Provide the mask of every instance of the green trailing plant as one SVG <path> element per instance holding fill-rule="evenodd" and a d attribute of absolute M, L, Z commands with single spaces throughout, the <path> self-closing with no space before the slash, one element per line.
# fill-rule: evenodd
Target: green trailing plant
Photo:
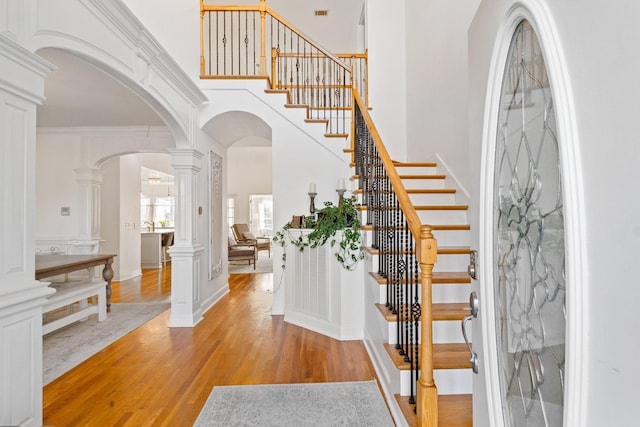
<path fill-rule="evenodd" d="M 335 248 L 334 254 L 339 263 L 347 270 L 353 270 L 359 261 L 364 259 L 364 251 L 362 243 L 361 224 L 358 217 L 356 197 L 344 198 L 337 206 L 330 202 L 324 202 L 324 206 L 317 214 L 317 218 L 305 218 L 303 228 L 313 230 L 306 235 L 301 233 L 295 237 L 290 221 L 274 234 L 273 242 L 284 248 L 288 244 L 294 245 L 301 251 L 308 247 L 315 248 L 327 244 Z M 285 269 L 286 259 L 286 250 L 282 257 L 282 268 Z M 342 232 L 338 237 L 338 231 Z"/>

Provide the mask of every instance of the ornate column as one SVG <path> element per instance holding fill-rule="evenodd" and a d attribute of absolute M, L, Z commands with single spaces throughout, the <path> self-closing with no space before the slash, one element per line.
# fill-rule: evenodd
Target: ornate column
<path fill-rule="evenodd" d="M 79 219 L 78 230 L 78 238 L 85 240 L 100 239 L 101 190 L 103 179 L 103 172 L 99 170 L 86 168 L 87 169 L 75 169 L 78 186 L 78 202 L 80 211 L 78 214 Z"/>
<path fill-rule="evenodd" d="M 201 167 L 201 160 L 204 155 L 195 149 L 185 148 L 168 150 L 172 157 L 172 165 L 174 169 L 175 207 L 175 227 L 174 244 L 169 251 L 172 259 L 172 282 L 170 327 L 192 327 L 202 319 L 202 313 L 200 305 L 200 281 L 206 279 L 200 276 L 204 266 L 203 259 L 205 247 L 197 241 L 197 216 L 204 214 L 202 206 L 198 206 L 198 177 Z"/>

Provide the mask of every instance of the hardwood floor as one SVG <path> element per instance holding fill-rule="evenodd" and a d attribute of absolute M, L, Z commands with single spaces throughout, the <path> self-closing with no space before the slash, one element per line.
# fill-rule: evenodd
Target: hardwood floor
<path fill-rule="evenodd" d="M 370 380 L 376 376 L 362 341 L 338 341 L 284 322 L 283 316 L 271 316 L 272 274 L 231 275 L 229 282 L 230 292 L 205 314 L 203 321 L 193 328 L 168 328 L 169 310 L 111 345 L 96 355 L 45 387 L 43 395 L 44 424 L 52 426 L 190 426 L 195 421 L 214 385 L 317 382 Z M 112 302 L 140 302 L 167 298 L 170 291 L 170 271 L 146 270 L 142 279 L 114 284 Z"/>

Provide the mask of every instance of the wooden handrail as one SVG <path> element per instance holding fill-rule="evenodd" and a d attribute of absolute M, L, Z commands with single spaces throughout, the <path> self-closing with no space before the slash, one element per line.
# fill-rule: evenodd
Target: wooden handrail
<path fill-rule="evenodd" d="M 357 105 L 369 131 L 370 136 L 376 147 L 377 153 L 384 167 L 408 226 L 416 244 L 416 257 L 420 267 L 421 301 L 421 308 L 420 319 L 422 326 L 420 330 L 420 346 L 419 363 L 420 377 L 417 384 L 416 404 L 418 425 L 432 427 L 438 426 L 438 399 L 437 388 L 434 380 L 433 371 L 432 299 L 433 269 L 437 259 L 437 242 L 433 235 L 431 226 L 422 224 L 403 184 L 375 126 L 356 89 L 352 89 L 354 100 L 352 117 L 355 117 L 355 109 Z M 352 161 L 355 161 L 355 129 L 352 123 L 352 139 L 351 143 Z"/>
<path fill-rule="evenodd" d="M 416 212 L 405 188 L 396 170 L 394 163 L 390 157 L 374 124 L 356 88 L 353 88 L 353 95 L 355 100 L 354 105 L 357 104 L 368 126 L 371 137 L 375 144 L 393 187 L 396 191 L 397 198 L 404 214 L 412 234 L 417 244 L 419 245 L 421 228 L 422 224 Z M 420 254 L 420 246 L 418 246 L 415 251 Z M 354 141 L 352 137 L 352 150 Z M 421 262 L 420 257 L 417 261 Z"/>

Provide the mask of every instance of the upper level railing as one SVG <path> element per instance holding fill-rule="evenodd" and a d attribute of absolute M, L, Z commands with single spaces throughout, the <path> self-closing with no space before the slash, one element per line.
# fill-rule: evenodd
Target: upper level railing
<path fill-rule="evenodd" d="M 411 377 L 410 403 L 416 403 L 419 423 L 423 426 L 437 426 L 437 392 L 433 375 L 432 312 L 432 277 L 437 251 L 437 244 L 430 226 L 422 224 L 404 186 L 365 106 L 358 93 L 354 90 L 353 160 L 362 193 L 362 203 L 367 211 L 367 225 L 372 226 L 372 247 L 378 251 L 379 267 L 378 275 L 386 279 L 387 287 L 386 307 L 396 316 L 397 340 L 396 349 L 410 367 Z"/>
<path fill-rule="evenodd" d="M 308 106 L 309 119 L 326 121 L 328 125 L 327 134 L 347 135 L 351 124 L 352 98 L 351 91 L 354 87 L 367 96 L 367 53 L 335 55 L 320 46 L 267 6 L 265 0 L 260 0 L 259 5 L 207 5 L 201 0 L 201 78 L 268 78 L 270 89 L 287 91 L 289 104 Z"/>

